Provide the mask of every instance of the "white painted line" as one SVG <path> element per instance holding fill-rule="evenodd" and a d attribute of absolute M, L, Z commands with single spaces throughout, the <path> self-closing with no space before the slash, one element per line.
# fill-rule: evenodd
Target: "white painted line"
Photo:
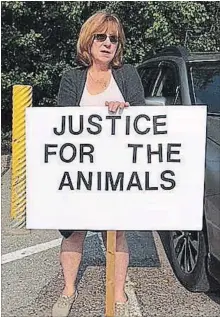
<path fill-rule="evenodd" d="M 55 247 L 60 246 L 62 239 L 63 238 L 59 238 L 48 242 L 39 244 L 29 247 L 22 249 L 3 255 L 2 254 L 1 260 L 1 264 L 4 264 L 21 259 L 25 257 L 30 256 L 37 253 L 48 250 Z M 86 237 L 88 237 L 96 234 L 98 233 L 92 232 L 88 232 Z"/>
<path fill-rule="evenodd" d="M 162 243 L 158 232 L 157 231 L 153 231 L 153 236 L 155 244 L 155 245 L 159 259 L 160 264 L 162 269 L 164 269 L 172 271 L 171 267 Z"/>
<path fill-rule="evenodd" d="M 106 257 L 106 249 L 102 239 L 102 235 L 101 232 L 98 232 L 98 239 L 99 237 L 101 247 L 104 254 Z"/>
<path fill-rule="evenodd" d="M 134 285 L 131 281 L 128 274 L 127 275 L 125 289 L 127 294 L 129 298 L 129 309 L 132 314 L 132 317 L 142 317 L 142 315 L 135 292 L 133 286 Z M 105 246 L 103 242 L 101 233 L 98 233 L 98 236 L 100 241 L 101 247 L 103 251 L 104 255 L 106 255 L 106 250 Z"/>
<path fill-rule="evenodd" d="M 2 255 L 2 261 L 1 263 L 3 264 L 18 260 L 31 255 L 47 250 L 55 247 L 60 245 L 62 240 L 62 238 L 58 238 L 60 239 L 53 240 L 49 242 L 39 244 L 29 247 L 12 252 L 4 255 Z"/>
<path fill-rule="evenodd" d="M 131 281 L 128 274 L 127 275 L 125 289 L 129 299 L 129 309 L 132 313 L 132 317 L 142 317 L 142 315 L 140 307 L 134 290 L 133 285 L 134 285 Z"/>

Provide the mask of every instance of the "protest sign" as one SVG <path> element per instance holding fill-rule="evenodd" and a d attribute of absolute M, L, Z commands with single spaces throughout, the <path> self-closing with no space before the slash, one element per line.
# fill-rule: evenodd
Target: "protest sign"
<path fill-rule="evenodd" d="M 170 106 L 166 107 L 132 107 L 125 109 L 122 114 L 109 114 L 106 107 L 72 107 L 34 108 L 26 110 L 27 206 L 27 228 L 34 229 L 75 229 L 110 230 L 202 230 L 205 154 L 206 114 L 206 106 Z"/>

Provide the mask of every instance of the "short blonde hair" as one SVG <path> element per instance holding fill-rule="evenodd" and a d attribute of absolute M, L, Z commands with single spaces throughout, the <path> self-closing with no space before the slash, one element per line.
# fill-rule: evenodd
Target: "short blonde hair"
<path fill-rule="evenodd" d="M 123 28 L 118 18 L 115 14 L 108 13 L 104 11 L 99 11 L 90 17 L 83 25 L 80 32 L 79 37 L 77 44 L 77 60 L 82 64 L 86 66 L 92 66 L 92 58 L 90 52 L 94 36 L 94 34 L 99 33 L 105 32 L 110 29 L 112 33 L 118 36 L 118 46 L 114 57 L 111 63 L 112 67 L 120 67 L 122 64 L 123 55 L 123 51 L 125 43 L 125 37 L 124 33 Z"/>

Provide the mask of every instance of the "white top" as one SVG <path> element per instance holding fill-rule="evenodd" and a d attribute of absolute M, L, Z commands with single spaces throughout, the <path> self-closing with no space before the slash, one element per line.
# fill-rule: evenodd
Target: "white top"
<path fill-rule="evenodd" d="M 111 77 L 109 85 L 103 92 L 95 95 L 91 95 L 88 91 L 86 85 L 85 85 L 83 93 L 81 98 L 80 105 L 81 106 L 105 106 L 105 102 L 108 101 L 112 101 L 125 102 L 125 101 L 123 97 L 113 76 L 111 74 Z"/>

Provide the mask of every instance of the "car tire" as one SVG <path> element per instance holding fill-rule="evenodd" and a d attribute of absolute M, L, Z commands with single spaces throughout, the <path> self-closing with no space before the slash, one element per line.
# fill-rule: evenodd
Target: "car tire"
<path fill-rule="evenodd" d="M 216 284 L 213 279 L 209 274 L 207 268 L 208 251 L 206 241 L 206 237 L 204 231 L 169 231 L 168 234 L 168 245 L 169 257 L 170 263 L 176 276 L 182 285 L 187 289 L 192 292 L 208 292 L 216 290 Z"/>

